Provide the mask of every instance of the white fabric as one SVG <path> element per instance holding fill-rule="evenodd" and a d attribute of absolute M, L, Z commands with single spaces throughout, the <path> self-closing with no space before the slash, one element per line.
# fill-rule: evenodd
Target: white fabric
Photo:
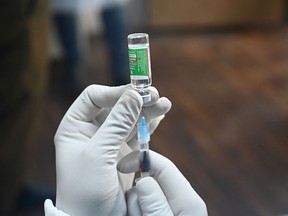
<path fill-rule="evenodd" d="M 135 125 L 140 115 L 144 115 L 149 123 L 152 125 L 151 130 L 155 129 L 163 117 L 164 114 L 168 112 L 171 106 L 171 102 L 166 98 L 160 98 L 156 89 L 152 87 L 148 89 L 152 96 L 152 101 L 144 106 L 141 97 L 137 92 L 133 91 L 130 85 L 115 87 L 92 85 L 85 89 L 68 110 L 62 120 L 55 135 L 56 161 L 57 181 L 56 210 L 50 200 L 46 201 L 45 210 L 45 216 L 53 216 L 64 213 L 74 216 L 109 215 L 126 215 L 127 211 L 125 197 L 125 190 L 131 189 L 134 174 L 119 174 L 116 169 L 117 161 L 133 149 L 136 145 L 136 130 Z"/>

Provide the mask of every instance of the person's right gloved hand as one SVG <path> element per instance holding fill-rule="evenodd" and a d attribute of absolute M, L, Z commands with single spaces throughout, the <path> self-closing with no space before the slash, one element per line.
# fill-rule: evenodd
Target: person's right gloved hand
<path fill-rule="evenodd" d="M 130 189 L 127 194 L 128 215 L 139 216 L 145 215 L 150 216 L 175 216 L 179 215 L 204 216 L 208 216 L 206 205 L 199 195 L 195 191 L 190 184 L 174 164 L 167 158 L 155 152 L 150 151 L 151 170 L 150 172 L 152 177 L 144 177 L 137 181 L 136 186 Z M 132 152 L 132 153 L 123 158 L 118 164 L 118 171 L 125 173 L 136 172 L 139 168 L 139 152 Z"/>

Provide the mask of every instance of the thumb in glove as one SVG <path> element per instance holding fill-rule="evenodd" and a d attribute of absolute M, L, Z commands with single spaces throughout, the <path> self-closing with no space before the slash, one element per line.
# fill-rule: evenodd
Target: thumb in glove
<path fill-rule="evenodd" d="M 127 203 L 129 215 L 147 215 L 152 216 L 156 215 L 160 216 L 175 215 L 184 215 L 207 216 L 207 212 L 206 205 L 187 180 L 174 164 L 167 158 L 155 152 L 149 151 L 151 166 L 150 172 L 152 177 L 145 177 L 136 182 L 136 186 L 127 193 Z M 139 151 L 135 151 L 120 160 L 117 167 L 120 172 L 128 173 L 138 171 L 139 167 Z"/>

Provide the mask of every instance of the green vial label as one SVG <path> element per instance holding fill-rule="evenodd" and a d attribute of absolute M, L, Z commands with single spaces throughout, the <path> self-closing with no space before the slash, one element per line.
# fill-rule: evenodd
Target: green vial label
<path fill-rule="evenodd" d="M 129 56 L 130 74 L 131 76 L 136 77 L 147 78 L 150 76 L 149 67 L 149 57 L 148 50 L 147 48 L 143 48 L 131 49 L 131 48 L 128 50 Z"/>

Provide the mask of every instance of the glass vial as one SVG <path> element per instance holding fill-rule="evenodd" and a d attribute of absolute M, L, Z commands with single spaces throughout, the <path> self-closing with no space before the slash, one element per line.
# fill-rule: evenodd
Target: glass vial
<path fill-rule="evenodd" d="M 152 83 L 151 63 L 150 52 L 149 39 L 149 35 L 145 33 L 136 33 L 128 35 L 128 51 L 129 57 L 130 75 L 132 87 L 136 89 L 141 95 L 143 98 L 144 102 L 149 102 L 147 101 L 151 100 L 151 95 L 149 94 L 145 91 Z"/>

